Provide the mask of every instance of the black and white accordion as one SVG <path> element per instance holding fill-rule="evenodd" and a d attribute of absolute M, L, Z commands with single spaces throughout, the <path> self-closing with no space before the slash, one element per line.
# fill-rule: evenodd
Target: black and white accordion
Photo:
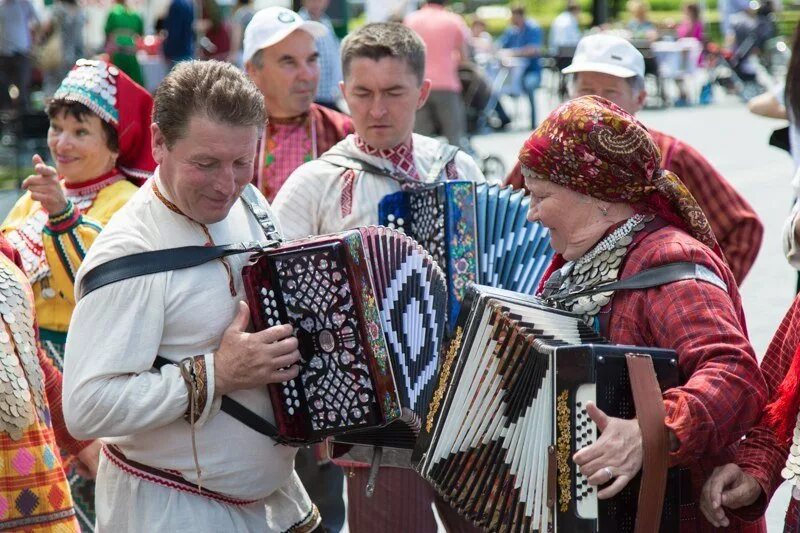
<path fill-rule="evenodd" d="M 610 500 L 597 500 L 596 491 L 578 471 L 571 455 L 597 439 L 597 430 L 584 408 L 590 400 L 612 417 L 631 418 L 635 416 L 626 358 L 650 356 L 657 379 L 656 402 L 661 402 L 657 391 L 678 385 L 677 355 L 670 350 L 609 345 L 575 315 L 546 307 L 536 298 L 482 286 L 472 286 L 465 298 L 455 331 L 443 359 L 438 386 L 411 460 L 415 468 L 465 518 L 489 531 L 634 532 L 640 475 L 619 494 Z M 660 523 L 662 532 L 678 532 L 679 483 L 677 470 L 669 469 Z"/>
<path fill-rule="evenodd" d="M 551 247 L 549 230 L 537 222 L 526 220 L 531 198 L 521 189 L 468 181 L 455 180 L 440 182 L 434 185 L 397 192 L 384 197 L 379 204 L 379 224 L 405 232 L 427 249 L 447 274 L 450 302 L 449 323 L 455 323 L 459 307 L 470 282 L 533 295 L 554 253 Z"/>
<path fill-rule="evenodd" d="M 301 355 L 301 372 L 293 381 L 268 386 L 281 442 L 302 445 L 351 431 L 391 425 L 397 432 L 416 435 L 432 394 L 446 322 L 447 298 L 444 273 L 428 253 L 406 235 L 383 227 L 366 227 L 340 233 L 292 241 L 260 253 L 242 271 L 253 324 L 257 331 L 282 323 L 293 324 Z"/>

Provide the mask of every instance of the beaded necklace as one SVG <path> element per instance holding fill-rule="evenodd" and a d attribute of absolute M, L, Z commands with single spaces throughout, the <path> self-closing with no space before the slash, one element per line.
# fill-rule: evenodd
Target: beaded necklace
<path fill-rule="evenodd" d="M 590 295 L 574 297 L 569 297 L 574 289 L 586 290 L 601 284 L 617 281 L 623 260 L 632 242 L 634 234 L 644 229 L 646 224 L 654 219 L 653 215 L 636 214 L 596 244 L 594 248 L 573 262 L 568 263 L 559 270 L 553 273 L 546 283 L 542 296 L 553 302 L 559 307 L 583 316 L 585 321 L 591 324 L 596 316 L 605 305 L 609 303 L 613 295 L 613 291 Z"/>

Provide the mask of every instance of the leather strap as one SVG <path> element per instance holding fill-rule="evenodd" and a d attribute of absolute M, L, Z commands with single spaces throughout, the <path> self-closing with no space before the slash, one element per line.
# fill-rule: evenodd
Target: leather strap
<path fill-rule="evenodd" d="M 637 418 L 642 436 L 643 457 L 642 462 L 642 471 L 634 533 L 650 533 L 659 531 L 667 479 L 669 444 L 669 433 L 665 423 L 666 414 L 661 393 L 650 356 L 646 354 L 628 353 L 626 359 Z"/>
<path fill-rule="evenodd" d="M 265 234 L 266 242 L 240 243 L 216 246 L 189 246 L 138 253 L 120 257 L 97 266 L 85 274 L 77 290 L 78 299 L 82 298 L 100 287 L 135 277 L 169 271 L 189 268 L 231 255 L 260 251 L 280 243 L 282 239 L 274 223 L 274 216 L 263 206 L 256 188 L 249 183 L 243 190 L 240 198 L 259 224 Z"/>
<path fill-rule="evenodd" d="M 226 256 L 263 250 L 276 242 L 266 243 L 254 242 L 250 243 L 240 243 L 216 246 L 189 246 L 138 253 L 120 257 L 99 265 L 87 272 L 77 290 L 78 300 L 99 288 L 123 280 L 157 273 L 194 267 Z"/>
<path fill-rule="evenodd" d="M 256 414 L 240 403 L 227 396 L 222 396 L 220 409 L 227 414 L 253 430 L 261 434 L 271 438 L 277 442 L 284 443 L 284 439 L 282 439 L 277 428 L 270 422 Z M 159 369 L 166 365 L 175 363 L 161 356 L 156 356 L 153 367 Z"/>
<path fill-rule="evenodd" d="M 728 288 L 724 281 L 706 266 L 689 262 L 676 262 L 644 270 L 643 270 L 623 280 L 604 284 L 587 289 L 582 285 L 577 285 L 571 288 L 568 294 L 554 294 L 550 298 L 556 300 L 569 300 L 584 296 L 607 292 L 622 290 L 631 290 L 651 288 L 679 281 L 694 279 L 712 284 L 727 292 Z"/>

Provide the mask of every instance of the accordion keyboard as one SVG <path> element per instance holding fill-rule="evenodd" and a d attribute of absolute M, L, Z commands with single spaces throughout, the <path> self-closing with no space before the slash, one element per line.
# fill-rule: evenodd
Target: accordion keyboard
<path fill-rule="evenodd" d="M 583 384 L 578 387 L 575 396 L 575 414 L 574 449 L 578 450 L 594 443 L 597 438 L 597 430 L 596 425 L 589 416 L 586 410 L 586 403 L 596 401 L 596 384 Z M 588 478 L 582 474 L 576 469 L 575 489 L 576 509 L 580 518 L 587 519 L 595 519 L 598 515 L 597 489 L 588 483 Z"/>
<path fill-rule="evenodd" d="M 276 297 L 274 291 L 263 286 L 260 291 L 262 298 L 262 310 L 265 321 L 268 327 L 281 324 L 280 320 Z M 297 378 L 283 383 L 283 399 L 287 412 L 292 416 L 296 409 L 300 407 Z"/>
<path fill-rule="evenodd" d="M 388 213 L 385 224 L 388 228 L 396 230 L 400 232 L 405 233 L 405 222 L 404 218 L 396 216 L 392 213 Z"/>

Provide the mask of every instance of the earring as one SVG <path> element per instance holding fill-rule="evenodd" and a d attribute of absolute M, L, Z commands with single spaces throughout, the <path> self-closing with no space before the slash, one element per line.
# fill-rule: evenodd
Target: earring
<path fill-rule="evenodd" d="M 598 207 L 604 217 L 608 215 L 608 207 L 606 206 L 601 206 L 599 205 Z"/>

